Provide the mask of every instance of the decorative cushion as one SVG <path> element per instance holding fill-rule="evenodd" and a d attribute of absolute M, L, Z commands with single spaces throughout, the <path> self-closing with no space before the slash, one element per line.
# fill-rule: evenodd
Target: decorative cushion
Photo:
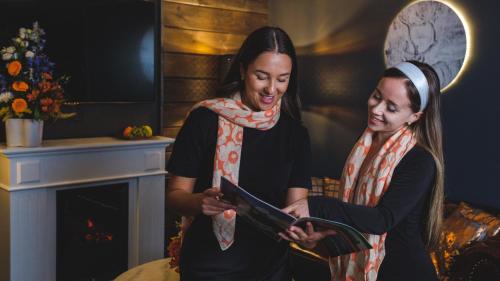
<path fill-rule="evenodd" d="M 470 281 L 493 280 L 500 280 L 500 237 L 499 235 L 491 237 L 483 241 L 475 242 L 461 252 L 463 253 L 456 257 L 451 269 L 450 276 L 451 281 L 461 281 L 466 280 Z"/>
<path fill-rule="evenodd" d="M 321 196 L 324 194 L 323 191 L 323 179 L 321 178 L 315 177 L 311 177 L 312 188 L 309 192 L 309 196 Z"/>
<path fill-rule="evenodd" d="M 454 257 L 460 254 L 466 245 L 474 241 L 481 241 L 488 237 L 492 236 L 500 231 L 500 218 L 494 216 L 482 210 L 470 207 L 467 203 L 461 202 L 455 210 L 444 220 L 443 229 L 439 243 L 436 250 L 431 254 L 436 270 L 443 280 L 449 275 L 449 271 Z"/>
<path fill-rule="evenodd" d="M 325 196 L 339 198 L 340 192 L 340 182 L 339 180 L 326 177 L 322 178 L 315 177 L 311 177 L 312 184 L 312 188 L 309 192 L 309 196 Z"/>

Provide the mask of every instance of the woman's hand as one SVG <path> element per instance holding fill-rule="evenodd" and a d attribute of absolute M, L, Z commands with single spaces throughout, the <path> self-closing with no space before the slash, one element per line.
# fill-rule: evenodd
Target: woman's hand
<path fill-rule="evenodd" d="M 315 231 L 311 222 L 307 222 L 305 231 L 301 228 L 296 226 L 292 226 L 283 233 L 279 233 L 280 237 L 286 240 L 298 243 L 300 245 L 305 248 L 311 249 L 316 247 L 317 243 L 321 240 L 327 236 L 336 234 L 335 230 L 329 230 Z M 305 217 L 309 217 L 309 209 L 308 202 L 306 198 L 296 201 L 282 210 L 287 213 L 292 215 L 298 218 Z"/>
<path fill-rule="evenodd" d="M 283 211 L 293 216 L 298 218 L 303 217 L 309 217 L 309 211 L 308 202 L 306 198 L 304 198 L 296 201 L 291 204 L 282 210 Z"/>
<path fill-rule="evenodd" d="M 229 209 L 236 209 L 236 206 L 233 205 L 226 201 L 221 199 L 223 194 L 216 187 L 212 187 L 205 190 L 201 195 L 201 211 L 204 215 L 211 216 L 216 215 Z"/>
<path fill-rule="evenodd" d="M 288 229 L 287 229 L 285 233 L 281 232 L 279 234 L 280 237 L 288 241 L 294 242 L 299 244 L 300 246 L 308 249 L 312 249 L 316 247 L 318 242 L 323 239 L 327 236 L 336 234 L 335 230 L 329 230 L 315 231 L 312 222 L 307 222 L 305 231 L 301 228 L 296 226 L 292 226 Z"/>

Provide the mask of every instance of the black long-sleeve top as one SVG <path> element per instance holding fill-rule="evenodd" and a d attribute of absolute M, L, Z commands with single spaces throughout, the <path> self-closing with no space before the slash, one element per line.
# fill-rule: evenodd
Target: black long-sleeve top
<path fill-rule="evenodd" d="M 288 245 L 285 241 L 277 242 L 243 219 L 237 217 L 234 243 L 229 249 L 222 251 L 214 234 L 211 217 L 199 214 L 186 233 L 183 242 L 180 261 L 181 280 L 192 281 L 207 281 L 211 280 L 224 281 L 278 281 L 291 280 L 288 265 Z M 310 171 L 310 153 L 309 136 L 306 128 L 299 122 L 282 112 L 278 123 L 272 128 L 266 131 L 250 128 L 244 128 L 238 184 L 254 195 L 269 203 L 282 208 L 289 188 L 294 187 L 311 188 Z M 176 139 L 173 151 L 167 169 L 170 173 L 185 177 L 196 178 L 194 192 L 202 192 L 207 188 L 212 186 L 213 169 L 218 129 L 218 115 L 207 108 L 201 107 L 191 112 Z"/>
<path fill-rule="evenodd" d="M 435 163 L 431 154 L 419 146 L 414 146 L 403 158 L 395 169 L 388 189 L 379 202 L 375 207 L 370 207 L 346 203 L 334 198 L 322 197 L 312 197 L 308 199 L 310 215 L 338 221 L 351 225 L 363 233 L 380 234 L 387 232 L 385 243 L 386 254 L 378 273 L 378 280 L 432 281 L 438 279 L 423 240 L 424 222 L 427 214 L 426 210 L 434 180 L 436 170 Z"/>

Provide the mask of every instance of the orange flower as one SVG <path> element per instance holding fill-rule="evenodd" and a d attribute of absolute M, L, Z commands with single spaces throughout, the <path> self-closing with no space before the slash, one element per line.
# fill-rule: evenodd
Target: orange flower
<path fill-rule="evenodd" d="M 12 76 L 17 76 L 20 72 L 22 68 L 22 66 L 20 62 L 16 60 L 11 62 L 7 65 L 8 73 Z"/>
<path fill-rule="evenodd" d="M 50 98 L 44 98 L 40 100 L 40 104 L 43 106 L 48 106 L 52 104 L 53 102 L 54 101 Z"/>
<path fill-rule="evenodd" d="M 26 92 L 28 90 L 29 86 L 26 82 L 22 81 L 16 81 L 12 83 L 12 88 L 16 91 Z"/>
<path fill-rule="evenodd" d="M 25 111 L 27 108 L 27 103 L 24 99 L 20 98 L 17 98 L 16 100 L 15 98 L 11 105 L 13 110 L 17 113 L 21 113 Z"/>
<path fill-rule="evenodd" d="M 60 104 L 58 103 L 54 103 L 51 108 L 51 111 L 55 113 L 59 113 L 60 111 Z"/>
<path fill-rule="evenodd" d="M 39 88 L 40 88 L 42 93 L 44 93 L 48 91 L 52 88 L 52 84 L 50 82 L 44 81 L 39 83 Z"/>
<path fill-rule="evenodd" d="M 51 80 L 52 78 L 51 74 L 46 72 L 44 72 L 41 74 L 43 79 L 47 80 Z"/>
<path fill-rule="evenodd" d="M 28 101 L 32 101 L 36 100 L 39 94 L 39 90 L 34 89 L 30 92 L 32 93 L 27 95 Z"/>
<path fill-rule="evenodd" d="M 182 243 L 182 233 L 180 233 L 176 236 L 172 237 L 170 243 L 169 243 L 167 248 L 168 252 L 168 254 L 171 258 L 170 263 L 169 261 L 170 268 L 175 269 L 176 272 L 180 272 L 179 271 L 180 251 Z"/>

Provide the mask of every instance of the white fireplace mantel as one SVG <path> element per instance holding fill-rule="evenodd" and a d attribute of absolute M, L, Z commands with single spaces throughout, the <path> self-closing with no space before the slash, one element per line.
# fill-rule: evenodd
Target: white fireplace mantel
<path fill-rule="evenodd" d="M 165 148 L 174 141 L 170 138 L 162 137 L 140 140 L 124 140 L 108 137 L 72 139 L 46 140 L 41 147 L 27 148 L 10 148 L 0 145 L 0 280 L 56 280 L 56 192 L 60 190 L 87 187 L 97 188 L 103 185 L 118 183 L 128 183 L 129 191 L 129 241 L 128 258 L 130 267 L 163 257 L 164 245 L 164 207 L 165 169 Z"/>

